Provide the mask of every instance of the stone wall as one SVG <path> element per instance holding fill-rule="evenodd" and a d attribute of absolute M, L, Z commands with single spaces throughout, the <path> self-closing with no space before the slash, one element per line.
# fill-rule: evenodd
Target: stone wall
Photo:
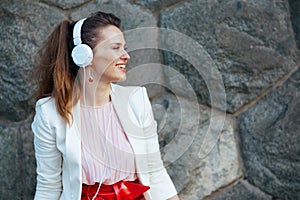
<path fill-rule="evenodd" d="M 0 71 L 0 199 L 33 199 L 36 181 L 33 137 L 30 127 L 34 113 L 34 101 L 33 97 L 36 86 L 30 81 L 35 78 L 31 73 L 34 63 L 35 54 L 49 32 L 63 19 L 80 19 L 98 10 L 114 13 L 122 19 L 122 25 L 132 58 L 129 64 L 128 79 L 123 85 L 145 85 L 148 89 L 155 116 L 158 122 L 159 137 L 163 159 L 179 193 L 181 199 L 300 199 L 300 128 L 299 103 L 300 87 L 300 61 L 299 46 L 300 2 L 296 0 L 223 0 L 168 0 L 164 1 L 132 0 L 68 0 L 2 0 L 0 4 Z"/>

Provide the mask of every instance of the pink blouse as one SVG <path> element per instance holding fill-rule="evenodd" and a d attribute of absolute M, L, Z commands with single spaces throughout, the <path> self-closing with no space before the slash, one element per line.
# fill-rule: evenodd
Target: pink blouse
<path fill-rule="evenodd" d="M 81 105 L 81 122 L 82 134 L 81 141 L 82 145 L 81 149 L 82 155 L 82 182 L 89 185 L 95 184 L 97 182 L 103 184 L 110 185 L 121 180 L 128 181 L 134 181 L 137 177 L 136 175 L 134 154 L 130 144 L 122 127 L 111 102 L 97 107 L 92 107 Z"/>

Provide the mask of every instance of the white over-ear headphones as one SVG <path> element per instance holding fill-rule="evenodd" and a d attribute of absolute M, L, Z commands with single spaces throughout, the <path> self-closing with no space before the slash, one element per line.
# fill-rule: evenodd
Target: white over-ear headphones
<path fill-rule="evenodd" d="M 73 34 L 73 42 L 75 46 L 72 51 L 71 55 L 74 62 L 77 66 L 81 67 L 85 67 L 89 65 L 92 61 L 93 57 L 93 53 L 91 48 L 87 45 L 86 44 L 82 44 L 81 35 L 81 28 L 86 18 L 80 20 L 74 25 Z"/>

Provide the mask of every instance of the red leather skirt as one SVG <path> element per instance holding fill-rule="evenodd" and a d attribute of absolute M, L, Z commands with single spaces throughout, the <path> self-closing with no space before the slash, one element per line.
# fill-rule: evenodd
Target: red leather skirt
<path fill-rule="evenodd" d="M 143 193 L 150 189 L 150 187 L 149 186 L 145 186 L 141 184 L 136 180 L 137 181 L 121 181 L 116 183 L 112 185 L 104 185 L 102 184 L 98 193 L 94 200 L 139 200 L 143 199 Z M 99 184 L 97 183 L 93 185 L 90 185 L 82 184 L 82 191 L 81 200 L 92 200 L 96 193 L 98 189 Z"/>

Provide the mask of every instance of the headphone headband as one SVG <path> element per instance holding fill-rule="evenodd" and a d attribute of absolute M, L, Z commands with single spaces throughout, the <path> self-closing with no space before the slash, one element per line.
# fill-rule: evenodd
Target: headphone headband
<path fill-rule="evenodd" d="M 73 29 L 73 42 L 75 46 L 72 51 L 71 55 L 74 62 L 77 66 L 81 67 L 85 67 L 89 65 L 92 61 L 93 57 L 93 53 L 91 48 L 86 44 L 82 44 L 81 35 L 81 28 L 86 18 L 85 18 L 76 22 Z"/>
<path fill-rule="evenodd" d="M 83 22 L 87 19 L 85 18 L 82 19 L 76 22 L 75 26 L 74 24 L 73 35 L 73 42 L 75 46 L 76 46 L 82 43 L 81 36 L 81 28 L 83 24 Z"/>

